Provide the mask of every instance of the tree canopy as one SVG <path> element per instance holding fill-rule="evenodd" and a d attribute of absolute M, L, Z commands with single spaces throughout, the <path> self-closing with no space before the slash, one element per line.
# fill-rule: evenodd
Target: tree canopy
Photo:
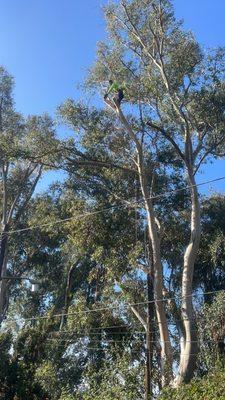
<path fill-rule="evenodd" d="M 104 9 L 108 35 L 107 41 L 98 44 L 96 63 L 91 67 L 83 86 L 84 96 L 94 92 L 102 101 L 101 105 L 68 99 L 57 107 L 55 119 L 46 114 L 24 117 L 16 112 L 13 97 L 13 79 L 4 68 L 0 67 L 0 159 L 1 181 L 0 304 L 0 353 L 0 398 L 11 400 L 73 400 L 108 399 L 131 400 L 181 398 L 211 399 L 225 395 L 223 386 L 218 384 L 224 374 L 225 331 L 224 284 L 225 201 L 223 193 L 199 194 L 198 173 L 204 164 L 224 156 L 225 88 L 224 72 L 225 50 L 221 48 L 206 51 L 175 17 L 172 3 L 167 0 L 122 0 L 112 2 Z M 62 182 L 52 181 L 46 191 L 37 190 L 40 179 L 51 171 L 64 172 Z M 104 83 L 110 80 L 119 82 L 125 92 L 121 105 Z M 72 137 L 65 139 L 58 138 L 56 122 L 72 131 Z M 38 292 L 30 289 L 38 286 Z"/>

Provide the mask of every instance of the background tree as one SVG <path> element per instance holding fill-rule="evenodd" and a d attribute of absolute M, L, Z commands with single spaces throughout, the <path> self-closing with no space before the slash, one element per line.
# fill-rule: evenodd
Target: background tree
<path fill-rule="evenodd" d="M 0 258 L 0 274 L 1 278 L 0 301 L 0 320 L 2 320 L 7 312 L 9 289 L 12 284 L 13 280 L 9 278 L 9 272 L 16 278 L 20 278 L 21 274 L 25 272 L 24 269 L 15 270 L 14 265 L 10 265 L 10 255 L 9 242 L 10 232 L 17 229 L 28 207 L 37 185 L 40 180 L 43 173 L 47 168 L 43 165 L 46 161 L 46 152 L 49 159 L 51 153 L 55 151 L 57 144 L 53 122 L 48 115 L 38 116 L 29 116 L 26 120 L 14 110 L 12 93 L 13 87 L 13 79 L 2 66 L 0 69 L 0 130 L 1 134 L 0 145 L 1 190 L 2 191 L 1 204 L 2 212 Z"/>

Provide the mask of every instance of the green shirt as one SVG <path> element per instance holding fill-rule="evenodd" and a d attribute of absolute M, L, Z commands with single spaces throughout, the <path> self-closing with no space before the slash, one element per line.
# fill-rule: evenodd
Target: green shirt
<path fill-rule="evenodd" d="M 121 84 L 117 81 L 114 81 L 110 87 L 109 86 L 108 94 L 112 92 L 118 92 L 120 90 L 124 90 L 126 89 L 126 85 L 125 84 Z"/>

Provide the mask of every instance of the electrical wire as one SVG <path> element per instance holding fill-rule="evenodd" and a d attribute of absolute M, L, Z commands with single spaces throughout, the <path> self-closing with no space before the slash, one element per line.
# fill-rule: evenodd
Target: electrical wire
<path fill-rule="evenodd" d="M 135 303 L 125 303 L 117 305 L 104 307 L 100 307 L 95 309 L 82 310 L 74 312 L 68 313 L 62 313 L 56 314 L 49 316 L 40 316 L 36 317 L 22 318 L 23 321 L 30 321 L 46 319 L 58 318 L 67 316 L 68 317 L 76 315 L 94 313 L 106 310 L 114 310 L 123 307 L 128 308 L 134 306 L 146 305 L 151 303 L 162 302 L 166 302 L 170 300 L 178 300 L 176 299 L 182 300 L 186 298 L 200 296 L 204 296 L 221 292 L 224 292 L 224 290 L 217 290 L 213 291 L 203 292 L 199 294 L 193 293 L 189 295 L 180 297 L 176 296 L 167 298 L 156 299 L 154 300 Z M 11 322 L 18 321 L 18 319 L 10 319 L 12 320 L 7 320 L 7 322 Z M 180 321 L 188 320 L 189 322 L 189 319 L 183 319 Z M 162 323 L 161 321 L 157 321 L 158 324 Z"/>
<path fill-rule="evenodd" d="M 104 348 L 86 347 L 88 348 L 82 350 L 80 349 L 76 351 L 79 352 L 86 352 L 91 350 L 92 351 L 101 351 L 106 352 L 110 350 L 111 349 L 107 348 L 103 349 Z M 183 354 L 179 351 L 172 351 L 167 353 L 168 354 L 173 354 L 171 355 L 177 354 L 181 356 L 179 357 L 188 356 L 186 357 L 192 356 L 196 356 L 200 354 L 198 353 L 191 353 Z M 135 354 L 140 354 L 140 351 L 141 350 L 135 350 L 128 348 L 129 352 Z M 148 349 L 142 349 L 141 351 L 144 352 L 148 352 Z M 60 344 L 56 345 L 59 347 L 65 347 L 64 345 Z"/>
<path fill-rule="evenodd" d="M 125 341 L 123 340 L 111 340 L 113 339 L 108 340 L 103 338 L 104 339 L 94 339 L 90 341 L 93 343 L 101 343 L 106 342 L 106 344 L 111 343 L 124 343 L 125 345 Z M 74 343 L 76 342 L 72 339 L 74 338 L 49 338 L 51 339 L 47 339 L 47 341 L 54 341 L 56 340 L 60 342 L 69 342 Z M 143 343 L 143 340 L 139 339 L 135 339 L 131 342 Z M 80 338 L 78 339 L 82 339 L 84 338 Z M 153 343 L 155 342 L 153 341 L 152 341 Z"/>
<path fill-rule="evenodd" d="M 105 334 L 108 334 L 110 337 L 114 335 L 120 336 L 119 335 L 126 337 L 127 336 L 146 336 L 146 331 L 138 331 L 133 330 L 129 332 L 117 331 L 109 332 L 105 332 L 105 327 L 101 327 L 102 331 L 91 331 L 93 330 L 85 331 L 75 331 L 71 330 L 61 331 L 60 330 L 56 331 L 52 331 L 48 332 L 48 335 L 50 335 L 53 337 L 55 336 L 56 339 L 62 337 L 67 334 L 71 336 L 72 337 L 76 336 L 76 338 L 81 339 L 85 338 L 88 336 L 100 337 Z M 152 333 L 158 333 L 158 329 L 156 326 L 154 329 L 150 329 Z M 193 329 L 192 332 L 199 332 L 199 329 Z M 102 339 L 98 339 L 98 340 L 102 340 L 107 339 L 106 337 L 102 337 Z M 171 326 L 170 324 L 167 325 Z M 157 326 L 157 321 L 156 324 Z"/>
<path fill-rule="evenodd" d="M 209 340 L 185 340 L 185 343 L 224 343 L 224 341 L 223 340 L 219 340 L 211 339 Z M 101 339 L 94 339 L 90 341 L 96 343 L 101 343 L 105 342 L 110 343 L 122 343 L 127 344 L 127 342 L 124 340 L 111 340 L 113 339 L 107 340 L 107 338 L 103 338 Z M 83 339 L 87 337 L 75 338 L 71 338 L 73 337 L 69 338 L 53 338 L 47 339 L 47 341 L 51 341 L 68 342 L 74 343 L 76 342 L 72 339 Z M 147 341 L 150 343 L 157 343 L 159 344 L 164 343 L 179 342 L 180 342 L 180 339 L 176 338 L 175 340 L 174 337 L 171 341 L 167 340 L 168 341 L 154 340 Z M 130 341 L 129 343 L 143 343 L 143 340 L 139 339 L 132 339 L 132 342 Z"/>
<path fill-rule="evenodd" d="M 55 335 L 68 334 L 75 335 L 78 337 L 83 338 L 90 335 L 90 336 L 94 335 L 93 336 L 101 335 L 107 332 L 102 331 L 102 332 L 95 331 L 97 332 L 89 331 L 78 332 L 76 331 L 52 331 L 48 333 L 50 334 L 48 335 Z M 115 331 L 113 332 L 108 332 L 109 335 L 124 335 L 122 336 L 129 335 L 146 335 L 146 332 L 144 331 L 139 331 L 125 332 L 119 331 L 115 332 Z M 103 328 L 102 328 L 103 330 L 105 329 Z"/>
<path fill-rule="evenodd" d="M 53 221 L 49 223 L 32 226 L 25 228 L 10 230 L 6 233 L 3 234 L 8 235 L 16 233 L 21 233 L 26 232 L 32 230 L 48 227 L 62 223 L 64 223 L 72 220 L 84 218 L 91 216 L 96 215 L 107 212 L 122 207 L 124 207 L 124 204 L 120 204 L 122 205 L 117 205 L 113 206 L 103 209 L 90 212 L 88 212 L 76 215 L 75 217 L 71 217 L 54 221 Z M 225 179 L 225 175 L 211 180 L 205 181 L 195 185 L 189 185 L 182 188 L 176 189 L 171 190 L 161 194 L 153 196 L 151 196 L 146 200 L 152 200 L 164 197 L 173 193 L 181 192 L 192 188 L 201 186 L 220 181 Z M 129 204 L 132 205 L 138 204 L 144 202 L 144 198 L 140 200 L 135 200 L 130 202 Z"/>

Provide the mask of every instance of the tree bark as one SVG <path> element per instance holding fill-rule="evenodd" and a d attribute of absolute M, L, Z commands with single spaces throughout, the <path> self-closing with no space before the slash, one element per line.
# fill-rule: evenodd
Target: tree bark
<path fill-rule="evenodd" d="M 195 317 L 193 305 L 192 292 L 192 287 L 194 266 L 199 247 L 201 233 L 200 214 L 200 205 L 198 193 L 194 176 L 190 167 L 188 170 L 188 176 L 190 185 L 192 185 L 191 190 L 191 200 L 192 204 L 191 215 L 191 233 L 190 240 L 184 255 L 184 262 L 182 278 L 182 304 L 181 311 L 185 333 L 184 342 L 181 351 L 179 369 L 178 375 L 175 380 L 175 384 L 179 385 L 184 382 L 186 383 L 190 381 L 193 376 L 196 364 L 198 350 L 197 337 L 197 333 Z"/>
<path fill-rule="evenodd" d="M 8 257 L 7 256 L 7 237 L 6 235 L 6 239 L 1 240 L 1 263 L 0 265 L 1 269 L 0 290 L 0 326 L 6 315 L 7 309 L 8 309 L 9 295 L 8 284 L 9 282 L 5 279 L 3 279 L 6 275 Z"/>
<path fill-rule="evenodd" d="M 66 286 L 64 303 L 63 312 L 61 319 L 59 330 L 62 330 L 67 321 L 68 312 L 70 303 L 70 298 L 72 285 L 73 273 L 76 268 L 79 264 L 80 263 L 80 259 L 78 259 L 70 268 L 67 275 L 67 279 Z"/>
<path fill-rule="evenodd" d="M 161 261 L 160 240 L 153 203 L 147 185 L 147 179 L 145 170 L 141 143 L 140 143 L 127 120 L 119 107 L 117 107 L 116 111 L 121 122 L 127 131 L 131 139 L 136 146 L 138 158 L 137 165 L 141 189 L 144 200 L 145 208 L 147 215 L 147 220 L 149 236 L 151 242 L 153 259 L 154 279 L 154 290 L 156 314 L 159 327 L 161 346 L 162 385 L 164 386 L 170 382 L 172 377 L 172 364 L 173 358 L 167 319 L 163 299 L 163 269 Z M 115 108 L 111 104 L 111 108 Z"/>
<path fill-rule="evenodd" d="M 147 275 L 147 291 L 148 297 L 147 295 L 148 300 L 147 315 L 147 322 L 146 345 L 147 352 L 146 373 L 146 400 L 151 400 L 153 395 L 152 388 L 153 390 L 152 383 L 152 378 L 153 356 L 153 332 L 154 310 L 154 282 L 153 275 L 150 271 Z"/>
<path fill-rule="evenodd" d="M 21 186 L 19 190 L 11 204 L 9 204 L 7 182 L 9 165 L 10 164 L 6 163 L 2 165 L 2 181 L 3 185 L 2 200 L 2 231 L 0 241 L 0 325 L 5 316 L 7 312 L 9 301 L 9 290 L 11 283 L 6 279 L 1 279 L 6 277 L 7 270 L 8 254 L 7 250 L 8 244 L 8 233 L 11 225 L 14 212 L 19 200 L 22 193 L 23 187 L 36 168 L 36 165 L 32 168 L 28 167 L 22 181 Z M 27 206 L 34 192 L 38 182 L 41 176 L 42 170 L 42 164 L 38 168 L 37 175 L 25 199 L 23 204 L 21 204 L 13 221 L 18 221 L 22 213 Z"/>
<path fill-rule="evenodd" d="M 9 226 L 7 218 L 8 194 L 7 186 L 8 164 L 3 162 L 2 169 L 2 220 L 1 222 L 2 228 L 0 244 L 0 326 L 5 316 L 7 302 L 7 282 L 2 279 L 6 274 L 7 262 L 7 252 L 8 236 Z"/>
<path fill-rule="evenodd" d="M 167 384 L 171 381 L 172 375 L 172 348 L 170 342 L 170 338 L 167 319 L 163 300 L 163 269 L 161 261 L 160 239 L 158 234 L 156 221 L 154 209 L 150 195 L 149 197 L 149 192 L 147 188 L 146 176 L 143 170 L 143 162 L 139 155 L 139 160 L 138 165 L 140 181 L 142 193 L 144 200 L 147 217 L 149 235 L 151 242 L 153 259 L 154 273 L 154 283 L 155 305 L 156 313 L 159 329 L 161 345 L 162 375 L 162 384 L 163 386 Z"/>
<path fill-rule="evenodd" d="M 3 268 L 6 252 L 8 239 L 8 235 L 9 225 L 7 224 L 5 224 L 2 231 L 1 235 L 0 244 L 0 281 L 3 275 Z"/>

